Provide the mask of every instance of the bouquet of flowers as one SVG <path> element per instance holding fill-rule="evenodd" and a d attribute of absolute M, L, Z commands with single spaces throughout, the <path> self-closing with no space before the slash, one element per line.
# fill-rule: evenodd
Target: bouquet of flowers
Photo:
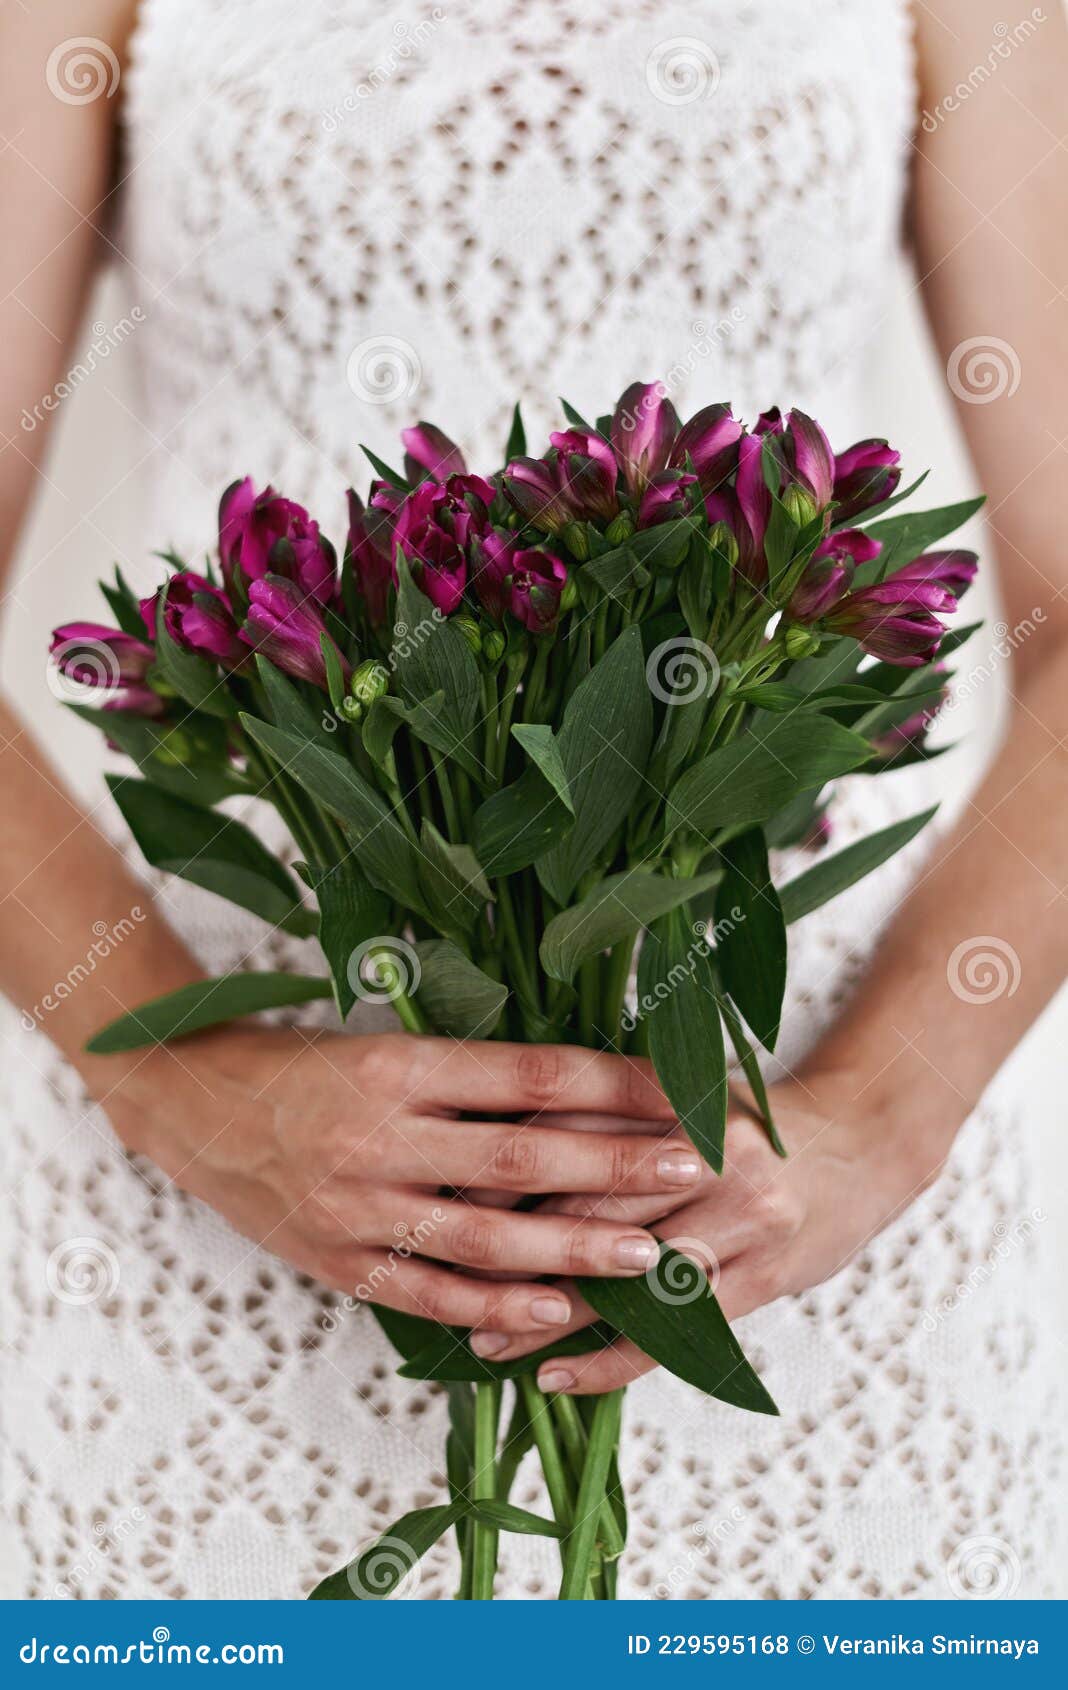
<path fill-rule="evenodd" d="M 528 456 L 518 406 L 500 472 L 475 475 L 442 431 L 424 422 L 405 431 L 401 470 L 367 454 L 376 473 L 366 503 L 352 491 L 343 563 L 303 507 L 245 478 L 221 497 L 217 560 L 196 574 L 174 555 L 156 595 L 139 603 L 120 574 L 102 587 L 117 627 L 75 622 L 55 630 L 52 653 L 65 677 L 109 693 L 102 711 L 74 702 L 138 768 L 108 785 L 148 863 L 207 888 L 293 935 L 318 934 L 323 976 L 244 971 L 179 989 L 111 1022 L 88 1047 L 102 1053 L 180 1037 L 236 1016 L 331 995 L 343 1020 L 368 979 L 385 989 L 410 1032 L 579 1045 L 649 1056 L 682 1127 L 713 1170 L 722 1170 L 730 1072 L 740 1069 L 771 1141 L 781 1152 L 756 1049 L 774 1050 L 783 1001 L 789 927 L 907 845 L 934 812 L 916 815 L 830 854 L 777 888 L 768 851 L 805 840 L 825 843 L 828 784 L 853 773 L 864 779 L 929 755 L 924 730 L 947 687 L 946 655 L 972 631 L 944 627 L 977 569 L 974 553 L 932 549 L 980 503 L 888 516 L 920 483 L 901 491 L 898 452 L 866 439 L 836 455 L 810 416 L 769 410 L 748 429 L 721 403 L 680 422 L 662 385 L 631 385 L 610 415 L 589 423 L 571 408 L 543 457 Z M 448 1502 L 413 1512 L 312 1593 L 328 1600 L 388 1595 L 417 1558 L 450 1529 L 460 1540 L 460 1598 L 490 1598 L 501 1538 L 515 1531 L 559 1540 L 562 1599 L 612 1597 L 627 1527 L 617 1461 L 622 1395 L 547 1398 L 534 1381 L 546 1356 L 587 1351 L 623 1335 L 695 1388 L 747 1412 L 777 1412 L 727 1324 L 698 1263 L 667 1246 L 645 1277 L 580 1283 L 600 1322 L 520 1361 L 496 1365 L 474 1355 L 463 1332 L 373 1305 L 410 1378 L 444 1382 L 449 1400 Z M 276 806 L 302 856 L 293 873 L 246 824 L 216 806 L 250 794 Z M 508 1501 L 519 1460 L 532 1448 L 540 1456 L 553 1517 L 534 1515 Z"/>

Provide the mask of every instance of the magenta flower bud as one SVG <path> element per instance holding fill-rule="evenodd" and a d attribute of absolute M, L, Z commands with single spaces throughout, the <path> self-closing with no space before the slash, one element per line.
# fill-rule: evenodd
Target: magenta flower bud
<path fill-rule="evenodd" d="M 491 618 L 499 625 L 508 606 L 508 579 L 514 567 L 514 559 L 520 550 L 515 541 L 492 530 L 474 542 L 471 556 L 473 585 L 480 602 Z"/>
<path fill-rule="evenodd" d="M 669 520 L 686 515 L 690 507 L 686 489 L 697 483 L 699 477 L 688 473 L 681 473 L 674 468 L 660 472 L 649 481 L 641 497 L 637 519 L 637 529 L 647 529 Z"/>
<path fill-rule="evenodd" d="M 600 435 L 575 429 L 551 433 L 550 440 L 558 452 L 555 473 L 559 487 L 573 518 L 610 522 L 619 509 L 616 491 L 617 467 L 612 449 Z"/>
<path fill-rule="evenodd" d="M 561 560 L 544 551 L 536 549 L 522 549 L 514 554 L 508 583 L 509 591 L 508 609 L 532 633 L 545 633 L 552 630 L 559 616 L 561 600 L 568 579 L 566 566 Z"/>
<path fill-rule="evenodd" d="M 757 436 L 774 435 L 783 435 L 785 428 L 781 411 L 777 405 L 759 414 L 753 431 Z"/>
<path fill-rule="evenodd" d="M 764 539 L 771 510 L 771 495 L 764 478 L 762 437 L 745 433 L 738 442 L 738 466 L 735 485 L 738 504 L 747 526 L 751 552 L 762 557 Z M 764 567 L 761 578 L 767 574 Z"/>
<path fill-rule="evenodd" d="M 520 457 L 511 461 L 505 469 L 503 486 L 507 496 L 525 522 L 545 533 L 558 535 L 572 518 L 566 495 L 560 483 L 556 464 L 542 459 Z"/>
<path fill-rule="evenodd" d="M 165 626 L 171 638 L 185 649 L 231 668 L 236 667 L 248 657 L 226 594 L 202 576 L 190 571 L 174 573 L 165 585 L 166 595 Z M 142 617 L 150 635 L 156 639 L 159 606 L 165 590 L 162 586 L 155 594 L 141 601 Z"/>
<path fill-rule="evenodd" d="M 401 438 L 405 448 L 405 472 L 410 482 L 415 483 L 428 474 L 436 482 L 443 483 L 452 475 L 464 475 L 467 467 L 460 449 L 437 427 L 422 421 L 418 425 L 402 430 Z"/>
<path fill-rule="evenodd" d="M 671 451 L 670 462 L 673 467 L 685 468 L 688 456 L 692 462 L 703 493 L 710 494 L 734 472 L 738 457 L 738 444 L 743 434 L 742 425 L 733 417 L 730 405 L 714 404 L 700 410 L 682 426 Z"/>
<path fill-rule="evenodd" d="M 150 645 L 120 630 L 90 622 L 73 622 L 56 628 L 53 632 L 50 645 L 50 655 L 63 675 L 82 685 L 111 689 L 141 682 L 154 660 L 154 652 Z"/>
<path fill-rule="evenodd" d="M 348 489 L 347 498 L 349 519 L 346 554 L 357 591 L 363 602 L 368 621 L 373 629 L 382 626 L 386 618 L 389 590 L 394 580 L 392 537 L 394 518 L 392 513 L 374 504 L 375 489 L 373 485 L 371 508 L 366 509 L 354 490 Z"/>
<path fill-rule="evenodd" d="M 461 603 L 467 579 L 467 553 L 489 528 L 489 512 L 485 502 L 474 490 L 480 478 L 453 476 L 446 485 L 424 480 L 404 499 L 396 513 L 392 542 L 404 552 L 418 586 L 443 614 L 450 614 Z M 480 483 L 492 498 L 493 490 L 489 483 Z"/>
<path fill-rule="evenodd" d="M 822 619 L 848 592 L 853 578 L 853 565 L 845 556 L 816 556 L 810 561 L 795 588 L 786 607 L 786 614 L 792 622 L 813 623 Z"/>
<path fill-rule="evenodd" d="M 661 384 L 633 383 L 619 398 L 611 424 L 611 444 L 628 489 L 633 496 L 639 494 L 650 479 L 667 466 L 679 427 L 678 417 Z"/>
<path fill-rule="evenodd" d="M 167 707 L 165 700 L 148 686 L 134 684 L 105 702 L 102 708 L 108 711 L 116 711 L 148 718 L 159 718 L 164 715 Z"/>
<path fill-rule="evenodd" d="M 300 505 L 278 495 L 269 487 L 257 495 L 250 477 L 231 485 L 221 499 L 219 517 L 219 551 L 224 580 L 233 604 L 246 603 L 249 583 L 263 578 L 268 572 L 293 580 L 303 591 L 325 605 L 334 597 L 336 561 L 332 548 L 320 534 L 318 525 Z"/>
<path fill-rule="evenodd" d="M 937 613 L 945 614 L 955 609 L 956 599 L 947 588 L 933 581 L 903 579 L 901 571 L 881 583 L 858 589 L 845 597 L 830 611 L 825 624 L 831 631 L 854 637 L 868 653 L 889 663 L 909 667 L 917 667 L 934 660 L 944 631 Z"/>
<path fill-rule="evenodd" d="M 834 484 L 834 457 L 825 433 L 818 423 L 801 411 L 794 409 L 789 414 L 783 438 L 788 466 L 792 473 L 791 479 L 796 480 L 812 495 L 817 512 L 824 510 L 831 502 Z"/>
<path fill-rule="evenodd" d="M 756 543 L 736 490 L 728 487 L 709 495 L 705 501 L 705 508 L 710 527 L 710 539 L 727 555 L 729 560 L 750 583 L 759 587 L 766 581 L 767 572 L 761 544 Z M 725 533 L 731 544 L 722 544 Z"/>
<path fill-rule="evenodd" d="M 248 616 L 241 632 L 242 639 L 285 672 L 327 690 L 326 670 L 320 640 L 326 631 L 318 602 L 311 596 L 302 594 L 300 588 L 291 580 L 269 574 L 250 583 Z M 338 649 L 337 655 L 348 684 L 349 666 Z"/>
<path fill-rule="evenodd" d="M 858 442 L 834 458 L 834 494 L 837 520 L 852 517 L 891 496 L 899 483 L 901 475 L 900 454 L 884 440 L 871 439 Z"/>
<path fill-rule="evenodd" d="M 933 583 L 945 588 L 955 601 L 960 598 L 974 580 L 978 567 L 977 554 L 962 548 L 926 553 L 906 564 L 890 578 L 895 581 Z M 952 610 L 953 604 L 946 607 Z"/>

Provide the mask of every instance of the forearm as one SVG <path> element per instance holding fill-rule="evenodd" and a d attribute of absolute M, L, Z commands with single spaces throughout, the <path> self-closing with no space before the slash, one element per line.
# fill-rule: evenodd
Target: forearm
<path fill-rule="evenodd" d="M 1063 894 L 1064 863 L 1068 858 L 1068 754 L 1055 726 L 1062 720 L 1068 677 L 1068 651 L 1058 642 L 1029 670 L 1019 692 L 1011 730 L 982 784 L 897 913 L 872 968 L 849 1008 L 806 1066 L 805 1083 L 834 1093 L 839 1108 L 857 1107 L 899 1130 L 923 1176 L 939 1165 L 954 1135 L 1000 1067 L 1061 983 L 1068 946 L 1068 903 Z M 993 958 L 989 980 L 967 975 L 967 958 L 982 951 Z"/>
<path fill-rule="evenodd" d="M 157 912 L 152 893 L 128 872 L 120 856 L 73 801 L 41 751 L 6 703 L 0 701 L 0 791 L 5 819 L 0 854 L 0 987 L 79 1069 L 94 1095 L 101 1099 L 142 1059 L 139 1055 L 105 1058 L 85 1056 L 83 1044 L 99 1027 L 129 1007 L 200 977 L 196 962 Z"/>

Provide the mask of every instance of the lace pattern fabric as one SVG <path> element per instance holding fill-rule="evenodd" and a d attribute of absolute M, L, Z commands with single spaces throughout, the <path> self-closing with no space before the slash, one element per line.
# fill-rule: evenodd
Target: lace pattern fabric
<path fill-rule="evenodd" d="M 895 0 L 698 1 L 590 12 L 567 0 L 462 0 L 420 15 L 369 0 L 144 1 L 129 76 L 122 240 L 146 319 L 138 331 L 150 536 L 200 554 L 221 485 L 246 470 L 283 488 L 338 533 L 358 438 L 389 457 L 398 428 L 417 414 L 449 418 L 478 467 L 497 460 L 515 395 L 525 398 L 532 442 L 549 427 L 545 394 L 593 408 L 637 376 L 668 375 L 680 410 L 732 395 L 745 415 L 784 397 L 853 427 L 853 366 L 878 326 L 898 223 L 913 91 L 906 7 Z M 253 1246 L 142 1160 L 126 1155 L 41 1032 L 23 1033 L 12 1014 L 4 1086 L 2 1481 L 16 1560 L 9 1595 L 129 1597 L 296 1596 L 406 1511 L 443 1496 L 444 1401 L 435 1388 L 396 1379 L 394 1358 L 372 1319 Z M 970 1594 L 992 1564 L 1005 1593 L 1050 1594 L 1057 1452 L 1049 1335 L 1038 1310 L 1042 1218 L 1011 1110 L 995 1091 L 963 1130 L 943 1179 L 826 1285 L 753 1314 L 739 1330 L 784 1412 L 776 1422 L 711 1403 L 659 1372 L 630 1391 L 623 1460 L 632 1521 L 621 1595 L 782 1597 Z M 850 991 L 928 848 L 920 842 L 864 885 L 797 926 L 781 1059 L 796 1064 Z M 208 966 L 314 966 L 306 952 L 190 886 L 168 884 L 165 908 Z M 847 782 L 834 809 L 841 844 L 922 806 L 925 777 L 906 771 L 878 782 Z M 552 1596 L 557 1578 L 552 1545 L 514 1538 L 499 1594 Z M 421 1568 L 419 1596 L 451 1595 L 455 1558 L 444 1543 Z M 545 1507 L 529 1460 L 514 1493 L 523 1506 Z"/>

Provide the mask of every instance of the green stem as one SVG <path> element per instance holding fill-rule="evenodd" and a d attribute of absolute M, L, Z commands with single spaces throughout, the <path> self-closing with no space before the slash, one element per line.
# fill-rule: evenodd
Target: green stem
<path fill-rule="evenodd" d="M 400 987 L 401 977 L 395 957 L 386 947 L 372 951 L 370 955 L 377 979 L 383 988 L 391 991 L 390 997 L 393 1007 L 406 1030 L 413 1033 L 426 1033 L 429 1029 L 429 1024 L 421 1009 Z"/>
<path fill-rule="evenodd" d="M 475 1502 L 494 1499 L 496 1492 L 496 1445 L 501 1391 L 499 1382 L 478 1382 L 476 1389 L 474 1446 L 474 1468 L 472 1476 L 472 1497 Z M 476 1521 L 472 1525 L 473 1545 L 472 1600 L 492 1600 L 496 1565 L 498 1532 L 493 1528 Z"/>
<path fill-rule="evenodd" d="M 574 1511 L 574 1496 L 554 1430 L 548 1399 L 538 1388 L 533 1375 L 521 1375 L 517 1382 L 527 1407 L 536 1447 L 540 1458 L 555 1521 L 566 1530 L 570 1529 Z"/>
<path fill-rule="evenodd" d="M 464 836 L 460 821 L 447 764 L 444 758 L 431 747 L 430 756 L 441 797 L 446 826 L 446 833 L 451 842 L 458 843 L 463 841 Z"/>
<path fill-rule="evenodd" d="M 581 1480 L 588 1452 L 588 1434 L 575 1400 L 565 1394 L 553 1398 L 553 1410 L 558 1420 L 569 1464 L 577 1480 Z M 621 1554 L 624 1547 L 623 1538 L 611 1502 L 606 1498 L 602 1506 L 599 1524 L 600 1536 L 606 1555 L 613 1558 Z"/>
<path fill-rule="evenodd" d="M 620 1425 L 622 1392 L 618 1390 L 599 1397 L 589 1432 L 587 1450 L 575 1512 L 575 1523 L 567 1543 L 560 1593 L 560 1600 L 585 1600 L 593 1565 L 597 1532 L 606 1495 L 606 1485 L 611 1462 L 618 1440 Z"/>

